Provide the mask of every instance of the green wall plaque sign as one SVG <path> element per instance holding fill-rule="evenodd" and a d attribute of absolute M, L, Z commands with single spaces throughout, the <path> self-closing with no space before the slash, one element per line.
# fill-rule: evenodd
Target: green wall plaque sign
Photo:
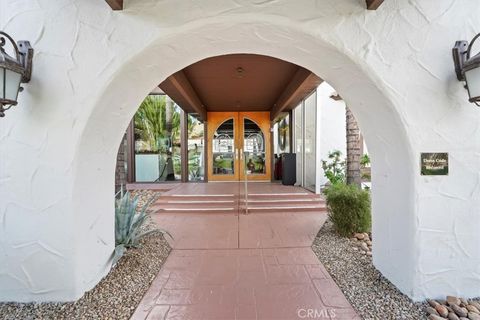
<path fill-rule="evenodd" d="M 448 153 L 421 153 L 421 175 L 448 175 L 449 168 L 448 159 Z"/>

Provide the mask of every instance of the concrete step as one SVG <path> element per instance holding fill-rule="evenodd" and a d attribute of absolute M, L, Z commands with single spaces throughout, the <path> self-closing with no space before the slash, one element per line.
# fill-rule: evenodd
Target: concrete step
<path fill-rule="evenodd" d="M 184 214 L 201 213 L 223 213 L 234 214 L 238 212 L 238 205 L 237 196 L 233 194 L 210 194 L 206 195 L 200 194 L 169 194 L 163 195 L 154 203 L 153 209 L 158 213 Z"/>
<path fill-rule="evenodd" d="M 268 200 L 285 199 L 293 199 L 297 200 L 304 199 L 316 199 L 320 200 L 324 199 L 320 196 L 312 193 L 306 192 L 304 193 L 248 193 L 248 199 L 257 200 L 264 199 Z M 242 199 L 246 196 L 244 195 L 240 195 L 239 198 Z"/>
<path fill-rule="evenodd" d="M 325 206 L 317 205 L 306 205 L 284 206 L 277 206 L 269 205 L 271 206 L 263 205 L 248 205 L 248 213 L 259 213 L 282 212 L 295 212 L 299 213 L 304 212 L 323 212 L 327 210 Z M 246 212 L 246 207 L 241 205 L 238 212 Z"/>
<path fill-rule="evenodd" d="M 176 201 L 227 201 L 236 200 L 237 196 L 233 194 L 210 194 L 206 195 L 198 194 L 164 194 L 155 202 Z"/>
<path fill-rule="evenodd" d="M 305 205 L 309 206 L 316 205 L 324 205 L 325 203 L 324 199 L 318 198 L 298 199 L 294 198 L 272 199 L 256 199 L 248 198 L 248 204 L 251 205 L 272 206 L 270 205 L 277 206 L 292 206 Z M 245 205 L 246 201 L 244 198 L 239 200 L 240 205 Z"/>
<path fill-rule="evenodd" d="M 235 214 L 238 212 L 245 212 L 246 208 L 246 204 L 245 195 L 225 194 L 167 194 L 161 196 L 152 207 L 154 212 L 161 213 L 226 213 Z M 273 212 L 286 212 L 325 211 L 325 201 L 321 196 L 308 192 L 296 192 L 290 193 L 286 192 L 274 193 L 257 193 L 248 193 L 248 211 L 252 213 Z"/>
<path fill-rule="evenodd" d="M 184 199 L 186 200 L 170 200 L 161 200 L 156 202 L 153 206 L 153 208 L 173 207 L 184 208 L 194 208 L 199 207 L 197 208 L 214 207 L 234 207 L 238 205 L 238 201 L 236 200 L 190 200 Z"/>
<path fill-rule="evenodd" d="M 165 214 L 192 214 L 199 213 L 206 214 L 204 213 L 221 214 L 235 214 L 239 211 L 237 206 L 233 206 L 231 207 L 218 207 L 192 208 L 170 207 L 166 207 L 157 209 L 153 212 L 160 214 L 164 213 Z"/>

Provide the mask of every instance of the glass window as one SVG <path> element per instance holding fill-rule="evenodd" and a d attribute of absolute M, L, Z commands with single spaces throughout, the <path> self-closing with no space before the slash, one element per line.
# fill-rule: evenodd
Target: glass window
<path fill-rule="evenodd" d="M 189 114 L 187 119 L 188 123 L 188 181 L 203 181 L 204 179 L 204 123 L 199 120 L 197 114 Z"/>
<path fill-rule="evenodd" d="M 212 142 L 213 158 L 212 164 L 213 168 L 213 175 L 234 175 L 234 152 L 235 148 L 234 141 L 234 119 L 228 119 L 221 124 L 214 133 L 214 137 Z"/>
<path fill-rule="evenodd" d="M 296 182 L 297 185 L 303 185 L 303 104 L 300 104 L 294 111 L 295 130 L 294 135 L 295 133 L 295 142 L 296 164 L 296 173 L 297 177 Z"/>
<path fill-rule="evenodd" d="M 274 154 L 274 179 L 279 181 L 282 177 L 282 172 L 281 155 L 284 153 L 291 153 L 290 142 L 290 113 L 284 113 L 283 118 L 274 123 L 273 132 L 273 140 Z"/>
<path fill-rule="evenodd" d="M 301 185 L 305 188 L 315 192 L 316 182 L 316 133 L 317 135 L 316 120 L 317 113 L 316 106 L 316 93 L 314 92 L 299 105 L 294 109 L 294 135 L 296 159 L 297 177 L 297 185 Z"/>
<path fill-rule="evenodd" d="M 247 174 L 266 174 L 265 157 L 265 141 L 263 133 L 259 126 L 253 121 L 249 119 L 245 118 L 244 121 L 244 149 L 245 163 Z"/>
<path fill-rule="evenodd" d="M 304 105 L 305 122 L 304 125 L 304 159 L 304 187 L 312 191 L 315 191 L 316 177 L 316 94 L 312 94 L 305 100 Z"/>
<path fill-rule="evenodd" d="M 275 153 L 278 154 L 286 153 L 290 152 L 290 117 L 287 113 L 283 118 L 276 123 L 274 127 L 274 139 Z"/>
<path fill-rule="evenodd" d="M 134 117 L 135 151 L 135 176 L 137 182 L 149 182 L 172 181 L 181 179 L 180 138 L 180 109 L 167 95 L 149 95 L 143 101 Z"/>

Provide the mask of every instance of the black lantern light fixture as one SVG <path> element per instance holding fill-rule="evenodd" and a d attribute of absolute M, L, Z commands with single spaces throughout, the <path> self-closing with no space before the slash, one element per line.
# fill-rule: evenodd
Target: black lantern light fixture
<path fill-rule="evenodd" d="M 471 51 L 474 43 L 480 36 L 478 33 L 469 44 L 468 41 L 457 41 L 453 49 L 452 50 L 456 73 L 458 81 L 465 81 L 469 96 L 469 101 L 475 104 L 480 107 L 480 52 L 471 58 Z"/>
<path fill-rule="evenodd" d="M 5 111 L 9 109 L 13 106 L 17 105 L 17 101 L 18 93 L 23 90 L 20 83 L 26 83 L 30 81 L 32 68 L 33 49 L 28 41 L 19 41 L 17 43 L 6 33 L 0 30 L 0 117 L 5 117 Z M 7 43 L 7 39 L 13 48 L 14 53 L 14 57 L 7 54 L 5 50 L 5 46 Z"/>

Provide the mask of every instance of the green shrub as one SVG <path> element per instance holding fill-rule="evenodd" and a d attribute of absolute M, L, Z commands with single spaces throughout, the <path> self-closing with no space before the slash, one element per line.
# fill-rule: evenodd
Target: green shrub
<path fill-rule="evenodd" d="M 360 164 L 364 167 L 368 166 L 369 164 L 370 166 L 370 158 L 368 154 L 363 154 L 360 159 Z"/>
<path fill-rule="evenodd" d="M 123 189 L 117 194 L 118 198 L 115 199 L 115 241 L 116 245 L 113 257 L 113 265 L 117 262 L 128 248 L 134 247 L 138 247 L 141 238 L 151 233 L 158 232 L 171 236 L 168 231 L 157 228 L 149 230 L 142 228 L 149 216 L 148 208 L 155 199 L 153 196 L 137 213 L 138 195 L 132 197 L 130 192 L 124 192 Z"/>
<path fill-rule="evenodd" d="M 329 180 L 332 185 L 339 183 L 345 183 L 346 178 L 345 171 L 346 164 L 345 160 L 342 160 L 342 153 L 338 150 L 334 150 L 329 152 L 328 156 L 328 160 L 321 160 L 324 173 L 325 177 Z"/>
<path fill-rule="evenodd" d="M 371 227 L 371 213 L 370 196 L 368 191 L 362 190 L 355 186 L 340 183 L 330 186 L 326 191 L 326 201 L 329 212 L 329 217 L 338 233 L 343 236 L 349 236 L 356 232 L 369 232 Z"/>

